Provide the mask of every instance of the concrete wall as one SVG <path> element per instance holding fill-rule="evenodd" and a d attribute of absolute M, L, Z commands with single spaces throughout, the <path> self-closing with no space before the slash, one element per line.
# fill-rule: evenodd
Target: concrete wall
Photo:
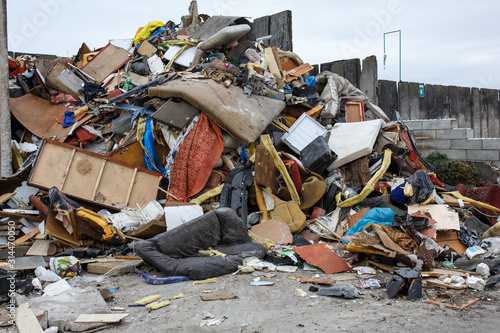
<path fill-rule="evenodd" d="M 421 152 L 425 156 L 434 151 L 445 154 L 451 159 L 457 160 L 460 159 L 464 160 L 488 162 L 493 161 L 500 161 L 500 138 L 473 138 L 473 129 L 469 128 L 458 128 L 458 120 L 453 118 L 449 119 L 406 120 L 405 124 L 412 129 L 416 139 L 418 147 Z"/>

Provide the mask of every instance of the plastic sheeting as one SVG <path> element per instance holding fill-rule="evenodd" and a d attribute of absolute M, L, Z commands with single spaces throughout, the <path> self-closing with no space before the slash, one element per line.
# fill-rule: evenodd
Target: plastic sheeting
<path fill-rule="evenodd" d="M 346 79 L 334 73 L 327 71 L 325 71 L 315 76 L 316 82 L 315 87 L 316 91 L 321 92 L 321 99 L 325 100 L 326 104 L 320 115 L 322 119 L 329 120 L 329 124 L 336 116 L 340 110 L 340 106 L 343 100 L 353 100 L 365 102 L 365 107 L 371 111 L 377 116 L 387 122 L 391 121 L 384 112 L 377 106 L 369 102 L 369 98 L 365 94 Z"/>

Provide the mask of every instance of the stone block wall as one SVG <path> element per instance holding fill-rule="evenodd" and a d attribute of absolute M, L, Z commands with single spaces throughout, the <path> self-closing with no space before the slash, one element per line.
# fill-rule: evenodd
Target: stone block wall
<path fill-rule="evenodd" d="M 457 160 L 462 159 L 462 160 L 486 162 L 496 162 L 500 161 L 500 138 L 474 138 L 473 128 L 459 128 L 457 119 L 451 118 L 448 119 L 405 120 L 404 123 L 412 130 L 415 137 L 417 146 L 424 157 L 434 151 L 446 154 L 450 159 Z"/>

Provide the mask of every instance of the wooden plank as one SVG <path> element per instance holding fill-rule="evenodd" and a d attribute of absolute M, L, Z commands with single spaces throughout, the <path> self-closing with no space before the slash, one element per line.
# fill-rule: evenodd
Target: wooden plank
<path fill-rule="evenodd" d="M 458 128 L 473 128 L 472 121 L 472 109 L 471 90 L 470 88 L 458 87 L 458 114 L 457 118 L 458 122 Z"/>
<path fill-rule="evenodd" d="M 472 117 L 472 121 L 473 137 L 476 138 L 481 138 L 481 129 L 482 119 L 484 115 L 482 113 L 482 109 L 480 92 L 479 88 L 472 88 L 471 91 L 471 96 L 472 112 L 471 110 Z"/>
<path fill-rule="evenodd" d="M 103 159 L 101 165 L 97 179 L 95 183 L 93 191 L 91 196 L 92 200 L 95 200 L 96 196 L 96 193 L 101 181 L 104 170 L 106 165 L 107 159 Z"/>
<path fill-rule="evenodd" d="M 12 243 L 15 244 L 19 244 L 23 243 L 28 240 L 34 236 L 39 233 L 39 227 L 37 226 L 27 234 L 17 239 Z"/>
<path fill-rule="evenodd" d="M 415 120 L 420 119 L 419 110 L 419 100 L 420 102 L 419 95 L 419 84 L 415 82 L 410 82 L 409 85 L 409 100 L 410 114 L 410 118 L 411 120 Z"/>
<path fill-rule="evenodd" d="M 477 299 L 472 299 L 470 300 L 466 303 L 460 306 L 458 306 L 454 304 L 437 302 L 436 301 L 426 300 L 425 302 L 429 304 L 440 306 L 442 305 L 446 307 L 446 308 L 457 309 L 462 310 L 480 301 L 482 299 L 480 298 L 475 298 Z"/>
<path fill-rule="evenodd" d="M 425 284 L 436 286 L 442 288 L 454 289 L 459 290 L 468 288 L 467 287 L 467 285 L 463 285 L 462 287 L 458 287 L 450 284 L 446 284 L 441 281 L 437 279 L 425 279 L 424 281 L 424 285 Z"/>
<path fill-rule="evenodd" d="M 31 247 L 26 254 L 26 256 L 47 256 L 48 254 L 49 247 L 51 242 L 48 240 L 36 240 L 34 244 Z"/>
<path fill-rule="evenodd" d="M 19 333 L 43 333 L 43 330 L 28 302 L 26 302 L 18 307 L 16 311 L 16 316 L 15 321 L 17 329 Z"/>
<path fill-rule="evenodd" d="M 129 316 L 129 313 L 112 313 L 110 314 L 80 314 L 75 321 L 75 323 L 117 323 L 121 321 L 125 317 Z"/>
<path fill-rule="evenodd" d="M 128 205 L 132 190 L 135 180 L 137 173 L 137 169 L 134 169 L 133 174 L 131 178 L 129 186 L 126 197 L 125 202 L 125 206 L 127 206 Z"/>
<path fill-rule="evenodd" d="M 20 257 L 15 260 L 13 268 L 10 270 L 33 270 L 40 266 L 45 267 L 47 264 L 42 256 L 27 256 L 23 257 Z"/>
<path fill-rule="evenodd" d="M 122 275 L 130 271 L 130 265 L 129 267 L 130 262 L 125 260 L 116 260 L 112 261 L 103 261 L 105 262 L 100 261 L 93 263 L 87 264 L 87 269 L 88 273 L 97 274 L 105 274 L 109 272 L 109 271 L 113 269 L 113 275 Z"/>
<path fill-rule="evenodd" d="M 71 154 L 71 156 L 68 162 L 67 167 L 63 176 L 62 181 L 61 179 L 61 184 L 59 188 L 62 192 L 63 191 L 65 182 L 69 171 L 74 158 L 74 157 L 76 150 L 73 150 Z"/>
<path fill-rule="evenodd" d="M 0 204 L 2 204 L 11 199 L 16 193 L 6 193 L 0 196 Z"/>
<path fill-rule="evenodd" d="M 280 67 L 279 63 L 280 62 L 276 60 L 272 47 L 268 47 L 264 49 L 265 57 L 268 62 L 268 66 L 271 73 L 276 79 L 278 89 L 282 89 L 285 84 L 282 79 L 282 76 L 279 67 Z"/>
<path fill-rule="evenodd" d="M 304 64 L 299 66 L 293 69 L 287 73 L 285 80 L 285 82 L 289 82 L 304 74 L 308 72 L 314 68 L 308 63 L 306 63 Z"/>
<path fill-rule="evenodd" d="M 93 60 L 86 64 L 82 69 L 85 73 L 93 77 L 97 82 L 97 83 L 101 83 L 104 79 L 112 73 L 117 71 L 123 64 L 129 60 L 133 56 L 128 51 L 122 48 L 115 46 L 111 44 L 108 44 L 95 56 Z"/>

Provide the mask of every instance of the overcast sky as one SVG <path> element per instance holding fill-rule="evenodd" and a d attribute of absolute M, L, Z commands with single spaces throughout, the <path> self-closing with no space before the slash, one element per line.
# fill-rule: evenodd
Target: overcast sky
<path fill-rule="evenodd" d="M 378 61 L 378 78 L 397 81 L 399 77 L 399 33 L 386 35 L 386 70 L 383 65 L 384 33 L 401 29 L 402 68 L 401 75 L 403 81 L 437 84 L 500 89 L 500 48 L 498 22 L 500 18 L 500 2 L 480 0 L 475 1 L 451 0 L 432 1 L 374 0 L 353 1 L 323 0 L 289 0 L 283 1 L 245 0 L 198 0 L 199 12 L 212 15 L 244 16 L 252 19 L 286 10 L 292 10 L 293 34 L 293 50 L 306 62 L 317 64 L 343 59 L 361 58 L 376 54 Z M 70 56 L 76 53 L 83 41 L 93 48 L 103 47 L 111 39 L 133 38 L 138 28 L 154 20 L 180 22 L 180 16 L 188 14 L 189 0 L 166 1 L 162 0 L 98 0 L 75 1 L 65 0 L 49 0 L 29 1 L 7 0 L 9 50 Z"/>

